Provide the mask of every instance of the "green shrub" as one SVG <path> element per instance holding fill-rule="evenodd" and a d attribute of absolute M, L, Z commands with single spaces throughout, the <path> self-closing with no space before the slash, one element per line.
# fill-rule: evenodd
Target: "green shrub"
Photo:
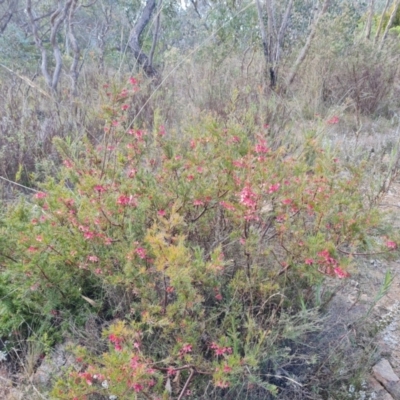
<path fill-rule="evenodd" d="M 1 296 L 1 334 L 5 335 L 27 323 L 31 326 L 46 318 L 59 325 L 68 324 L 72 318 L 80 322 L 94 309 L 102 318 L 118 320 L 103 334 L 110 340 L 110 349 L 102 355 L 91 354 L 83 348 L 77 348 L 80 367 L 58 382 L 52 394 L 56 399 L 87 398 L 96 394 L 116 395 L 119 399 L 158 395 L 167 397 L 172 391 L 181 397 L 189 391 L 202 394 L 211 381 L 217 391 L 246 385 L 264 393 L 277 393 L 267 375 L 289 357 L 288 347 L 284 345 L 317 328 L 317 317 L 305 308 L 312 296 L 312 287 L 328 276 L 346 278 L 353 267 L 353 253 L 382 247 L 397 248 L 392 240 L 374 244 L 373 236 L 379 223 L 379 215 L 373 209 L 366 212 L 360 186 L 362 170 L 344 171 L 340 160 L 321 148 L 312 133 L 308 135 L 301 149 L 267 147 L 268 126 L 249 136 L 245 127 L 233 123 L 224 125 L 208 115 L 176 132 L 169 132 L 156 120 L 153 132 L 129 125 L 127 114 L 138 88 L 136 80 L 132 78 L 130 87 L 108 93 L 109 101 L 101 111 L 106 123 L 103 143 L 66 144 L 59 139 L 56 144 L 65 163 L 57 179 L 49 179 L 31 201 L 22 201 L 7 214 L 2 225 L 2 262 L 1 293 L 7 293 L 7 304 Z"/>

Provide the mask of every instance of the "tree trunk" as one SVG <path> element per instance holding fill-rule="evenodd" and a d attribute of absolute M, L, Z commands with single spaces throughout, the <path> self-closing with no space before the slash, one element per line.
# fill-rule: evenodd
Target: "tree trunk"
<path fill-rule="evenodd" d="M 297 59 L 290 73 L 288 81 L 288 85 L 292 84 L 297 74 L 299 68 L 305 59 L 311 46 L 312 41 L 317 31 L 318 26 L 320 21 L 327 10 L 329 5 L 330 0 L 325 0 L 321 11 L 317 17 L 311 28 L 311 30 L 306 42 Z"/>
<path fill-rule="evenodd" d="M 370 0 L 370 4 L 368 18 L 366 28 L 366 38 L 369 39 L 370 39 L 371 29 L 372 25 L 372 21 L 374 13 L 375 7 L 375 0 Z"/>
<path fill-rule="evenodd" d="M 380 34 L 382 28 L 384 17 L 385 14 L 389 5 L 390 1 L 391 0 L 387 0 L 383 11 L 381 15 L 381 16 L 379 24 L 375 37 L 375 42 L 377 42 L 377 40 Z"/>
<path fill-rule="evenodd" d="M 400 4 L 400 0 L 396 0 L 395 4 L 394 5 L 393 10 L 391 14 L 385 30 L 381 41 L 380 47 L 382 48 L 384 42 L 388 34 L 389 30 L 392 26 L 393 22 L 395 18 Z"/>
<path fill-rule="evenodd" d="M 133 52 L 134 56 L 139 64 L 143 69 L 147 76 L 152 77 L 158 75 L 156 70 L 151 63 L 149 58 L 142 50 L 140 43 L 140 38 L 144 30 L 148 24 L 151 18 L 152 14 L 156 7 L 156 0 L 147 0 L 144 8 L 135 25 L 132 29 L 130 33 L 129 43 L 128 41 L 129 46 Z"/>

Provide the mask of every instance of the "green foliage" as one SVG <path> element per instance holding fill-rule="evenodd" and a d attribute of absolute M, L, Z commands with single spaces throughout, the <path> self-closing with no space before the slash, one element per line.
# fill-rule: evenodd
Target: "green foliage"
<path fill-rule="evenodd" d="M 209 115 L 176 131 L 167 131 L 156 117 L 152 131 L 133 126 L 128 120 L 129 108 L 139 91 L 137 79 L 132 78 L 123 90 L 108 87 L 100 113 L 105 122 L 103 142 L 66 143 L 60 139 L 54 141 L 65 163 L 57 177 L 48 179 L 30 201 L 22 201 L 10 209 L 2 223 L 0 302 L 2 310 L 1 334 L 6 335 L 26 324 L 32 329 L 43 319 L 54 326 L 65 326 L 73 317 L 78 324 L 94 309 L 103 318 L 121 318 L 104 333 L 111 343 L 109 350 L 101 356 L 77 349 L 83 367 L 57 382 L 53 395 L 58 399 L 80 398 L 91 393 L 105 393 L 128 399 L 156 394 L 164 396 L 189 390 L 199 395 L 212 380 L 215 390 L 254 385 L 266 395 L 277 391 L 267 376 L 289 357 L 286 344 L 317 328 L 316 319 L 305 306 L 312 298 L 312 287 L 328 276 L 345 278 L 353 267 L 353 253 L 383 247 L 396 248 L 395 243 L 375 244 L 371 234 L 380 222 L 379 215 L 373 210 L 366 211 L 360 188 L 362 170 L 344 171 L 340 160 L 321 148 L 313 133 L 308 134 L 301 149 L 267 146 L 268 126 L 249 134 L 246 127 L 234 122 L 224 124 Z"/>

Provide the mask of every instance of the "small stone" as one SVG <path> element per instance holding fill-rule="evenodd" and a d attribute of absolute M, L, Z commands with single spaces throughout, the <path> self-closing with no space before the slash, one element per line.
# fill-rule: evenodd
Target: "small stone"
<path fill-rule="evenodd" d="M 388 382 L 396 382 L 400 381 L 399 377 L 395 374 L 390 364 L 386 359 L 383 359 L 373 367 L 373 371 L 376 379 L 385 386 Z"/>
<path fill-rule="evenodd" d="M 400 380 L 398 376 L 394 372 L 390 364 L 386 359 L 383 359 L 373 367 L 373 371 L 376 379 L 381 383 L 390 394 L 394 400 L 400 400 Z"/>

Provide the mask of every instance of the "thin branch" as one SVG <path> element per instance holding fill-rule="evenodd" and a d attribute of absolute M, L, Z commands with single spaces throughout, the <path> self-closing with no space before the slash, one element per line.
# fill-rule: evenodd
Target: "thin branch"
<path fill-rule="evenodd" d="M 190 374 L 186 382 L 185 383 L 184 387 L 183 387 L 181 392 L 177 399 L 177 400 L 181 400 L 183 396 L 184 396 L 192 378 L 193 378 L 195 371 L 192 367 L 190 370 Z"/>

